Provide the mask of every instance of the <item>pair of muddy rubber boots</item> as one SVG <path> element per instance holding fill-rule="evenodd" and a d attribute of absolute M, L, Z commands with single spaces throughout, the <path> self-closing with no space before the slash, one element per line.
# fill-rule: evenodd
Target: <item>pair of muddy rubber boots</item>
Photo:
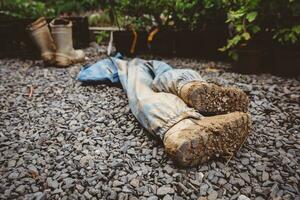
<path fill-rule="evenodd" d="M 66 67 L 72 64 L 84 61 L 85 55 L 82 50 L 74 50 L 73 46 L 72 29 L 72 22 L 68 20 L 64 19 L 55 19 L 50 22 L 51 34 L 48 25 L 48 24 L 43 16 L 32 23 L 28 26 L 28 30 L 34 42 L 35 42 L 41 53 L 41 56 L 45 63 L 51 65 L 55 65 L 59 67 Z"/>
<path fill-rule="evenodd" d="M 219 157 L 231 158 L 244 143 L 250 131 L 250 117 L 248 113 L 249 100 L 246 94 L 241 90 L 231 87 L 222 87 L 212 84 L 201 82 L 192 82 L 183 86 L 178 95 L 185 101 L 185 103 L 189 106 L 194 108 L 206 116 L 202 120 L 189 118 L 181 121 L 168 130 L 164 138 L 164 144 L 166 153 L 170 155 L 177 163 L 183 166 L 194 166 L 198 164 L 206 162 L 214 157 Z"/>

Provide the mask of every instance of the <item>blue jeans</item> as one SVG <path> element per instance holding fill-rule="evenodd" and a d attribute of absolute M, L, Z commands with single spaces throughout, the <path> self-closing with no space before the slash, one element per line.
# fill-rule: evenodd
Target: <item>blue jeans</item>
<path fill-rule="evenodd" d="M 116 58 L 112 58 L 108 59 L 104 59 L 93 65 L 82 69 L 78 76 L 78 80 L 83 81 L 91 81 L 95 80 L 99 81 L 108 80 L 112 82 L 120 82 L 128 97 L 130 108 L 134 115 L 144 128 L 151 133 L 159 137 L 163 140 L 166 132 L 177 123 L 184 119 L 191 118 L 198 119 L 202 118 L 202 115 L 192 108 L 188 107 L 184 101 L 179 97 L 181 88 L 186 84 L 195 81 L 204 81 L 197 72 L 189 69 L 174 69 L 169 65 L 163 62 L 154 60 L 150 61 L 139 59 L 135 59 L 128 61 Z"/>

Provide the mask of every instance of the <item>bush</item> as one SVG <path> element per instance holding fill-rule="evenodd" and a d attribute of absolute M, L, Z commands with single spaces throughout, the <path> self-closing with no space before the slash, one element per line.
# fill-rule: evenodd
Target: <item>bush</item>
<path fill-rule="evenodd" d="M 100 8 L 100 4 L 99 0 L 82 0 L 78 1 L 72 0 L 2 0 L 0 3 L 0 15 L 11 18 L 36 18 L 41 16 L 50 17 L 54 17 L 61 14 L 66 13 L 70 14 L 77 13 L 77 14 L 83 12 L 90 10 L 94 10 Z M 107 5 L 104 2 L 103 5 Z"/>
<path fill-rule="evenodd" d="M 146 0 L 118 0 L 117 7 L 119 15 L 125 17 L 120 21 L 125 22 L 125 25 L 129 24 L 133 24 L 138 29 L 146 29 L 152 26 L 169 27 L 179 30 L 180 29 L 185 29 L 194 30 L 198 29 L 207 21 L 213 21 L 213 19 L 221 16 L 225 16 L 221 9 L 222 4 L 222 0 L 202 0 L 204 1 L 192 0 L 188 1 L 184 0 L 162 0 L 158 1 Z"/>
<path fill-rule="evenodd" d="M 89 19 L 92 24 L 101 23 L 102 20 L 109 22 L 108 18 L 113 21 L 117 14 L 119 24 L 125 27 L 128 26 L 133 27 L 138 30 L 148 30 L 155 26 L 178 30 L 187 30 L 196 31 L 201 30 L 208 24 L 213 24 L 217 21 L 223 20 L 227 22 L 232 31 L 232 36 L 228 40 L 227 45 L 220 49 L 221 51 L 228 52 L 232 58 L 237 59 L 238 57 L 236 50 L 242 46 L 246 46 L 256 37 L 261 33 L 268 32 L 269 38 L 280 44 L 295 44 L 300 42 L 300 0 L 201 0 L 161 0 L 157 1 L 149 0 L 83 0 L 79 1 L 69 0 L 2 0 L 0 3 L 1 9 L 0 14 L 7 17 L 26 18 L 35 18 L 40 16 L 53 17 L 63 13 L 79 13 L 91 10 L 108 9 L 104 16 L 94 16 Z"/>
<path fill-rule="evenodd" d="M 47 5 L 43 2 L 30 0 L 2 0 L 4 1 L 0 1 L 0 15 L 9 18 L 36 18 L 40 16 L 46 16 L 46 17 L 55 15 L 55 10 L 46 6 Z"/>
<path fill-rule="evenodd" d="M 274 0 L 270 1 L 256 0 L 238 0 L 234 1 L 228 0 L 223 0 L 224 8 L 228 14 L 227 23 L 231 24 L 234 29 L 233 33 L 233 37 L 229 39 L 227 45 L 219 50 L 224 51 L 228 51 L 230 56 L 235 60 L 239 58 L 236 49 L 241 46 L 246 46 L 259 32 L 268 32 L 271 38 L 282 44 L 294 44 L 300 40 L 300 23 L 299 19 L 300 15 L 300 1 L 292 0 L 287 1 L 285 0 Z"/>

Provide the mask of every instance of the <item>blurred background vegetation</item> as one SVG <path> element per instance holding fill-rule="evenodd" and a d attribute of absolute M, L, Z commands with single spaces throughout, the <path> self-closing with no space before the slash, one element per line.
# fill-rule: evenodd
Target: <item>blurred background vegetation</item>
<path fill-rule="evenodd" d="M 0 3 L 0 16 L 2 19 L 21 18 L 36 18 L 40 16 L 51 18 L 58 16 L 89 16 L 89 22 L 91 26 L 110 26 L 133 27 L 137 30 L 144 30 L 148 31 L 154 27 L 159 27 L 171 30 L 179 30 L 200 31 L 209 24 L 219 24 L 215 22 L 227 23 L 230 35 L 226 46 L 220 48 L 220 51 L 227 51 L 234 59 L 236 56 L 234 52 L 236 47 L 249 43 L 257 34 L 266 33 L 270 39 L 281 44 L 298 44 L 300 40 L 300 0 L 200 0 L 114 0 L 82 0 L 78 1 L 74 0 L 2 0 Z"/>

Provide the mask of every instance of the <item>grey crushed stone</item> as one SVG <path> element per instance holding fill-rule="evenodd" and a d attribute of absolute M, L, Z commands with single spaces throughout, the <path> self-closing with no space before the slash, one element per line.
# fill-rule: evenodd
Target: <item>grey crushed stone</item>
<path fill-rule="evenodd" d="M 183 169 L 176 166 L 165 154 L 161 143 L 153 139 L 139 124 L 130 111 L 127 98 L 121 87 L 117 85 L 106 85 L 84 86 L 75 80 L 81 66 L 81 63 L 68 68 L 44 67 L 40 60 L 0 59 L 0 199 L 118 199 L 122 200 L 147 199 L 151 200 L 160 199 L 236 199 L 240 200 L 255 199 L 279 199 L 288 200 L 299 199 L 300 160 L 300 118 L 299 107 L 300 97 L 299 78 L 290 78 L 274 76 L 269 74 L 251 75 L 244 75 L 232 72 L 228 66 L 221 63 L 177 58 L 163 58 L 163 60 L 177 68 L 191 68 L 196 70 L 210 82 L 227 86 L 234 86 L 243 89 L 251 99 L 250 112 L 252 116 L 253 131 L 239 152 L 229 161 L 222 159 L 211 161 L 198 167 Z M 92 63 L 106 56 L 98 54 L 94 48 L 84 49 L 90 59 L 86 63 Z"/>

